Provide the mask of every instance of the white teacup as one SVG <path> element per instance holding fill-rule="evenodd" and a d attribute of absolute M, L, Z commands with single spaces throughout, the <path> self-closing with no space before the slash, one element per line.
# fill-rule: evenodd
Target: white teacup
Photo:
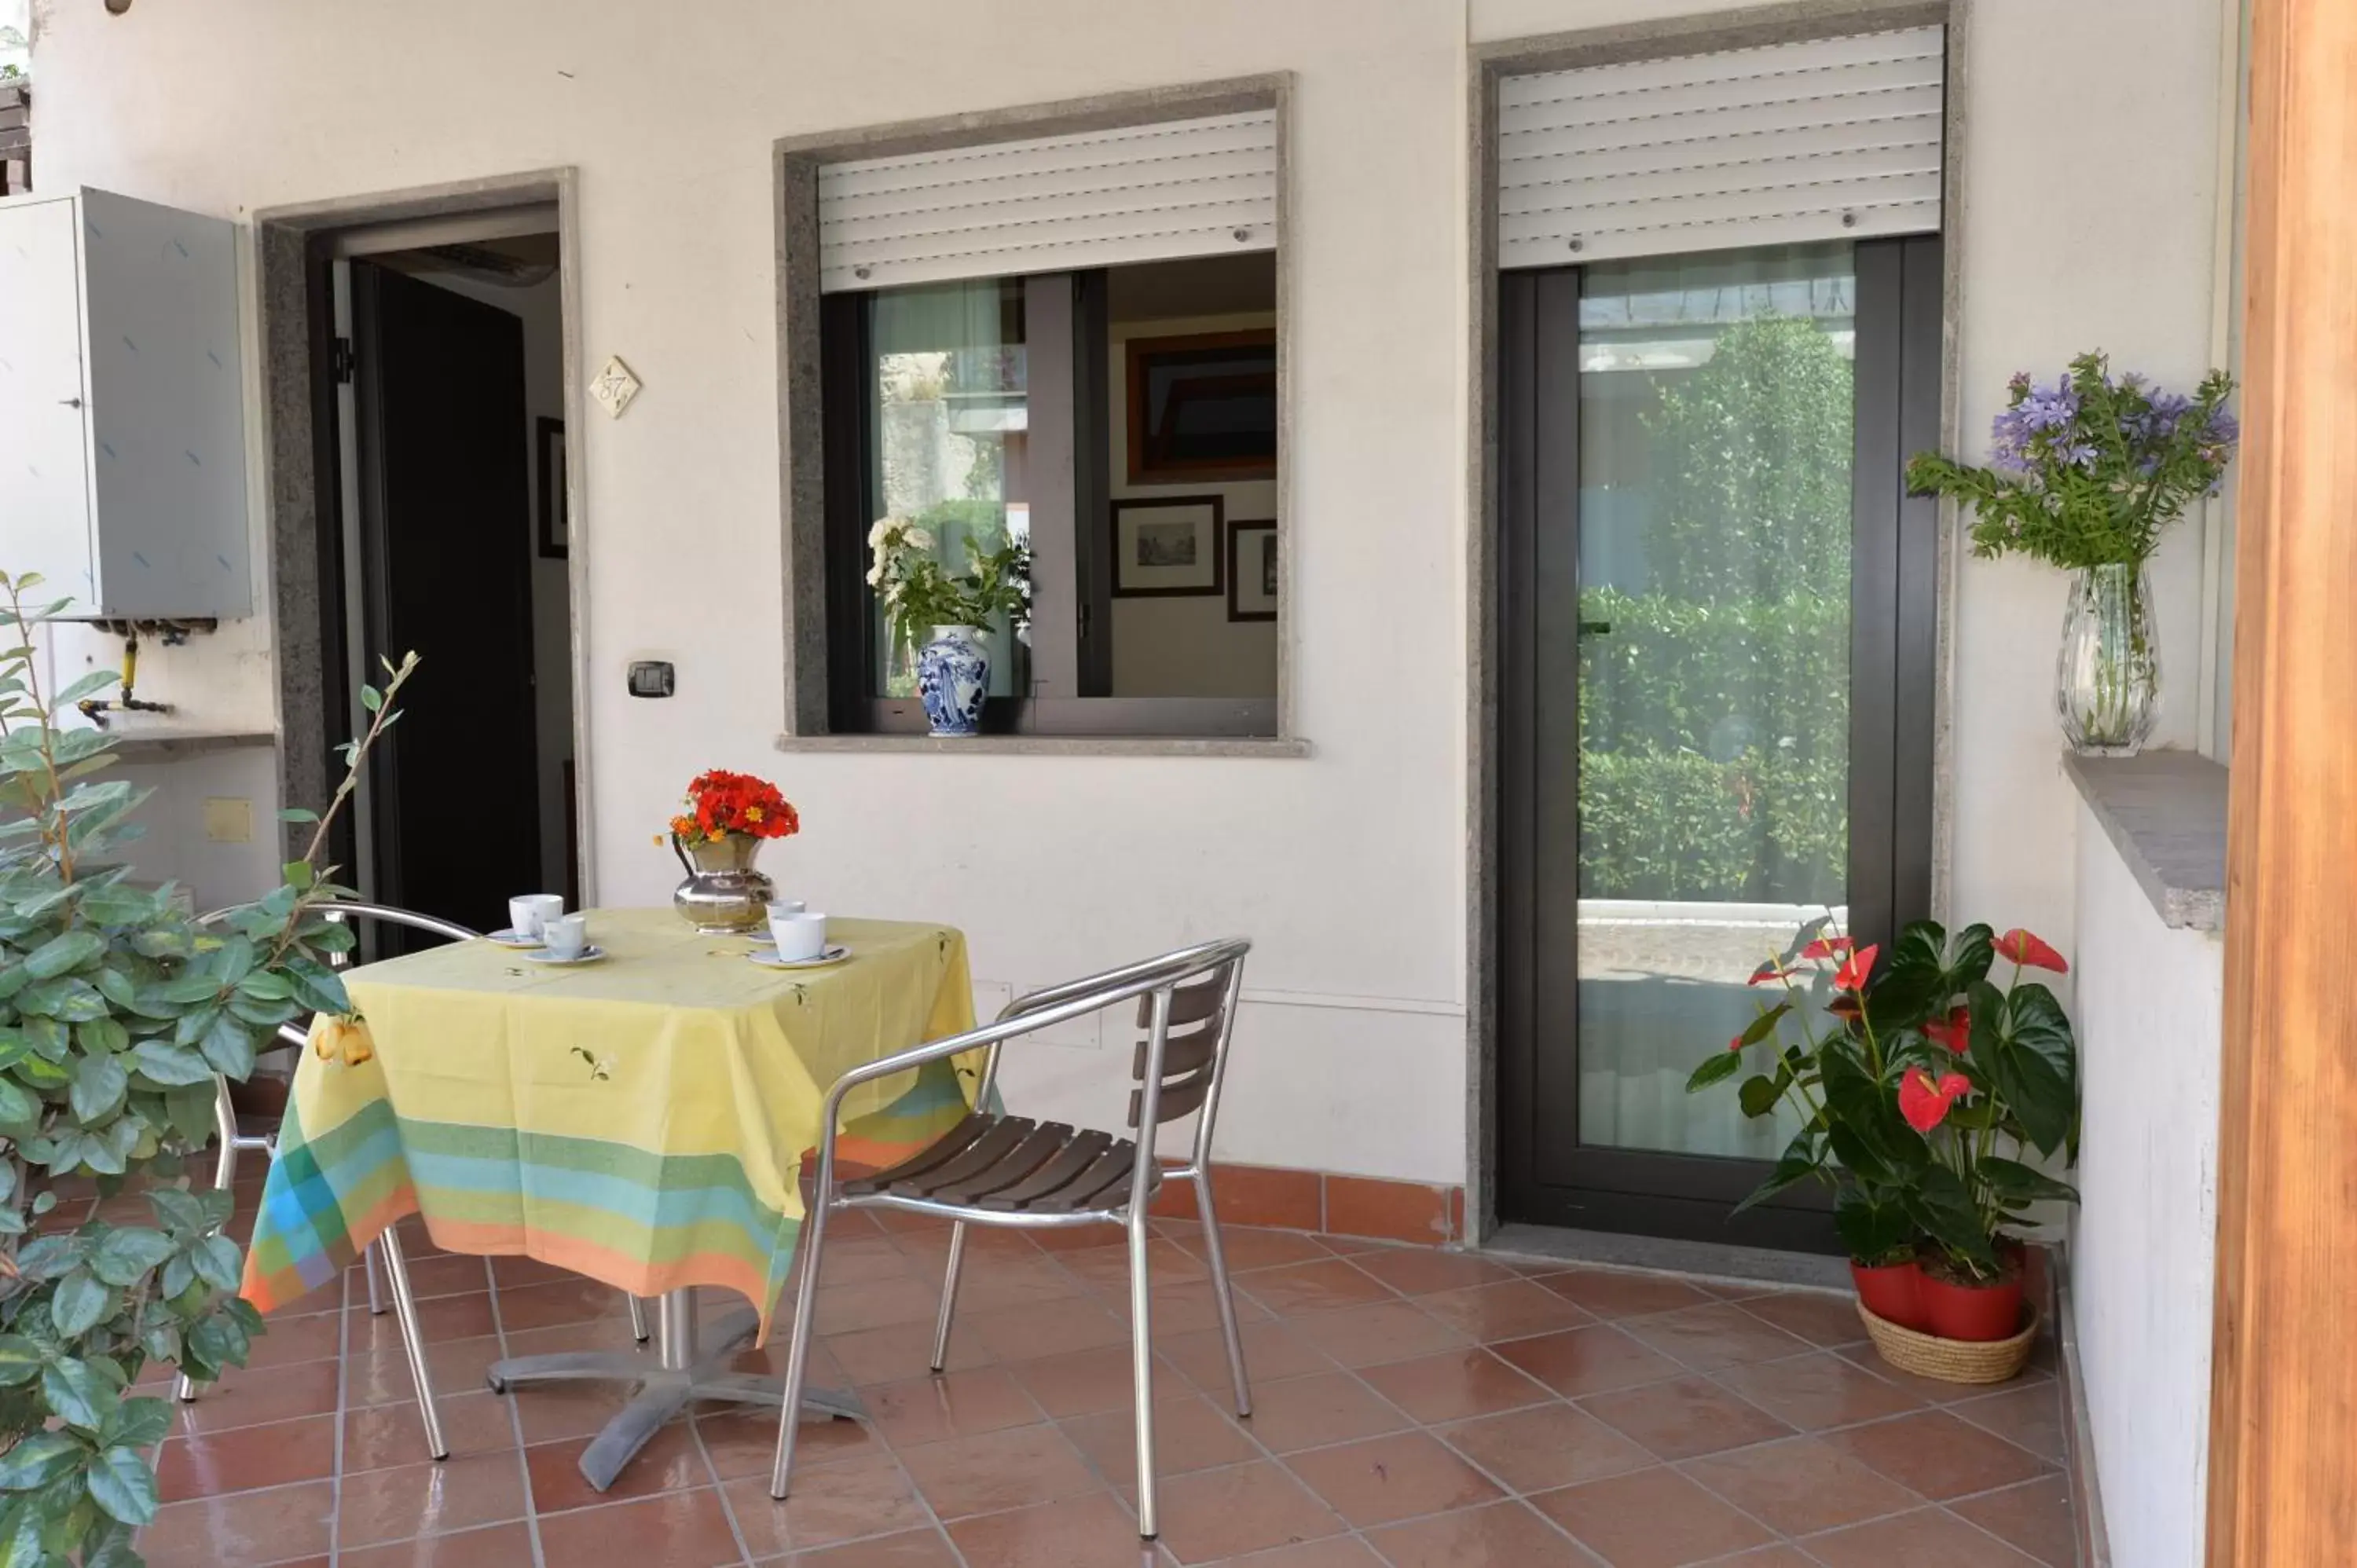
<path fill-rule="evenodd" d="M 578 914 L 558 916 L 544 921 L 541 934 L 545 948 L 552 956 L 560 959 L 576 959 L 586 951 L 588 942 L 585 916 Z"/>
<path fill-rule="evenodd" d="M 766 907 L 771 917 L 782 914 L 802 914 L 807 909 L 805 901 L 798 899 L 773 899 Z"/>
<path fill-rule="evenodd" d="M 546 925 L 565 914 L 565 901 L 561 896 L 550 894 L 536 894 L 512 897 L 509 900 L 510 928 L 518 937 L 536 939 L 543 938 Z"/>
<path fill-rule="evenodd" d="M 771 905 L 770 926 L 778 957 L 781 961 L 797 961 L 818 957 L 826 947 L 826 916 L 823 913 L 806 912 L 798 906 L 790 910 L 781 905 Z"/>

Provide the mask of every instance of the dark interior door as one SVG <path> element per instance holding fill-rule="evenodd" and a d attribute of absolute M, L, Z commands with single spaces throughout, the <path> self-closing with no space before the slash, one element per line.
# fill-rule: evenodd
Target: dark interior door
<path fill-rule="evenodd" d="M 1685 1077 L 1755 1014 L 1748 974 L 1806 920 L 1829 912 L 1863 944 L 1928 911 L 1937 510 L 1901 492 L 1904 456 L 1938 442 L 1941 242 L 1927 237 L 1711 252 L 1506 274 L 1501 287 L 1501 1210 L 1507 1219 L 1807 1250 L 1834 1250 L 1827 1196 L 1803 1187 L 1730 1221 L 1728 1210 L 1765 1173 L 1796 1124 L 1742 1117 L 1731 1088 L 1688 1098 Z"/>
<path fill-rule="evenodd" d="M 365 644 L 372 655 L 417 651 L 422 663 L 403 691 L 404 716 L 381 742 L 370 780 L 377 897 L 486 931 L 504 926 L 507 897 L 543 889 L 549 874 L 541 865 L 530 587 L 532 553 L 523 336 L 518 317 L 376 264 L 352 263 Z"/>

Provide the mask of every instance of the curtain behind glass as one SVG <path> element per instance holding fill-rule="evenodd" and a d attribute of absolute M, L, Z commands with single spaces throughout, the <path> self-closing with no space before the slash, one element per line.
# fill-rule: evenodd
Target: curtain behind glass
<path fill-rule="evenodd" d="M 1023 470 L 1028 444 L 1027 371 L 1018 281 L 990 279 L 878 292 L 870 301 L 877 515 L 914 519 L 935 537 L 937 556 L 952 573 L 964 572 L 972 556 L 1028 537 L 1028 521 Z M 1020 693 L 1026 678 L 1015 629 L 1002 623 L 989 628 L 992 695 Z M 910 650 L 899 645 L 877 615 L 880 695 L 912 696 L 916 688 Z"/>

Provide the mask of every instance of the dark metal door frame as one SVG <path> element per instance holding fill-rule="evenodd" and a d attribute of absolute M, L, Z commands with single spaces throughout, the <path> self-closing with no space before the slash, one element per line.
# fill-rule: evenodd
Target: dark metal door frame
<path fill-rule="evenodd" d="M 1544 813 L 1577 810 L 1577 699 L 1549 682 L 1577 677 L 1577 616 L 1541 616 L 1543 603 L 1577 605 L 1579 268 L 1501 274 L 1496 372 L 1500 401 L 1497 580 L 1501 670 L 1498 725 L 1499 1212 L 1509 1220 L 1818 1251 L 1837 1251 L 1824 1193 L 1803 1187 L 1730 1221 L 1728 1209 L 1766 1174 L 1767 1161 L 1604 1148 L 1575 1150 L 1567 1184 L 1542 1176 L 1541 1146 L 1577 1136 L 1577 1070 L 1542 1104 L 1541 1048 L 1577 1049 L 1576 947 L 1542 954 L 1538 933 L 1576 924 L 1578 877 L 1538 864 Z M 1903 494 L 1904 456 L 1939 443 L 1943 264 L 1937 234 L 1857 244 L 1849 877 L 1852 926 L 1861 941 L 1880 940 L 1930 910 L 1938 573 L 1936 502 Z M 1543 531 L 1569 545 L 1541 552 Z"/>

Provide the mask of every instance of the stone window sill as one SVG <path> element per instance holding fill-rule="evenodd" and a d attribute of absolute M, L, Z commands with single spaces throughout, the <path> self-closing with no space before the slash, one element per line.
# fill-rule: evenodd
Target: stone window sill
<path fill-rule="evenodd" d="M 2065 757 L 2065 767 L 2094 816 L 2169 927 L 2214 932 L 2223 929 L 2228 769 L 2209 758 L 2185 751 L 2151 751 L 2134 757 Z"/>
<path fill-rule="evenodd" d="M 1026 735 L 989 735 L 960 739 L 940 738 L 916 734 L 860 734 L 787 735 L 778 736 L 775 746 L 785 752 L 886 754 L 952 754 L 1078 757 L 1211 757 L 1267 759 L 1300 758 L 1310 756 L 1310 743 L 1301 738 L 1229 736 L 1065 736 Z"/>

